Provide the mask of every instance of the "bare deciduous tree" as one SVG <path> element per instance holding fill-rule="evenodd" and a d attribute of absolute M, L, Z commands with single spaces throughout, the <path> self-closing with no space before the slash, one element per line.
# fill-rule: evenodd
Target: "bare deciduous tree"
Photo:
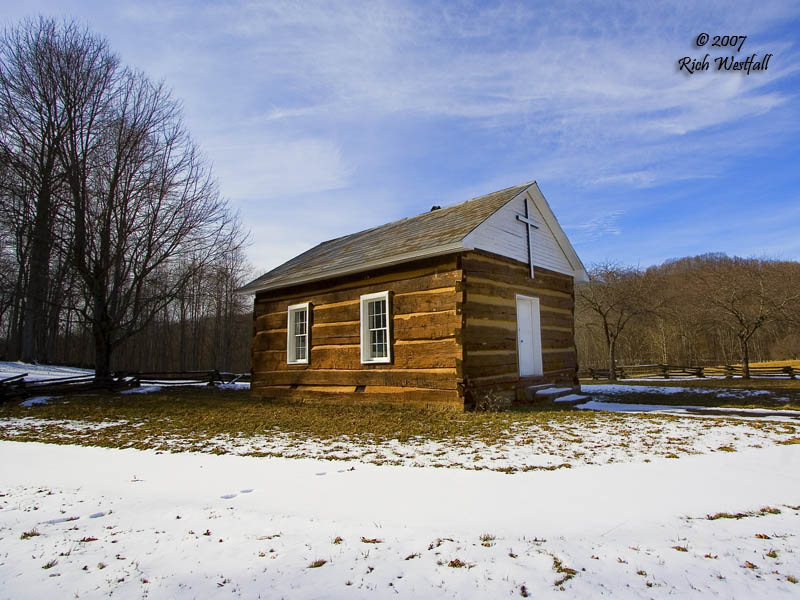
<path fill-rule="evenodd" d="M 166 310 L 191 279 L 213 264 L 223 264 L 238 251 L 245 238 L 196 147 L 184 127 L 180 107 L 163 85 L 153 83 L 144 75 L 122 67 L 104 39 L 73 23 L 41 18 L 8 30 L 0 44 L 0 167 L 5 175 L 0 193 L 2 215 L 19 217 L 0 231 L 0 241 L 17 237 L 17 288 L 10 304 L 24 308 L 24 316 L 10 321 L 23 323 L 23 359 L 44 359 L 45 339 L 57 340 L 63 312 L 70 329 L 72 313 L 80 316 L 81 326 L 90 328 L 95 350 L 94 362 L 98 380 L 110 376 L 112 351 Z M 0 276 L 10 280 L 5 261 Z M 48 282 L 54 279 L 59 287 L 48 289 Z"/>
<path fill-rule="evenodd" d="M 14 180 L 21 184 L 14 190 L 6 189 L 2 198 L 5 203 L 17 201 L 20 220 L 16 222 L 21 243 L 27 246 L 22 337 L 22 358 L 27 361 L 47 359 L 45 344 L 49 266 L 52 250 L 51 229 L 57 210 L 57 191 L 63 180 L 58 161 L 58 153 L 65 131 L 65 115 L 59 97 L 58 69 L 57 65 L 58 55 L 65 49 L 79 42 L 79 32 L 72 24 L 60 28 L 55 21 L 41 18 L 24 22 L 20 27 L 8 29 L 0 39 L 0 159 Z"/>
<path fill-rule="evenodd" d="M 800 300 L 800 281 L 788 266 L 780 262 L 752 259 L 730 258 L 724 257 L 708 263 L 703 270 L 696 270 L 691 273 L 689 282 L 698 306 L 704 307 L 704 322 L 717 324 L 731 332 L 739 342 L 744 378 L 750 378 L 750 347 L 754 335 L 769 324 L 790 319 L 792 311 Z"/>
<path fill-rule="evenodd" d="M 616 381 L 617 347 L 621 336 L 635 319 L 655 315 L 662 302 L 654 292 L 657 282 L 654 278 L 648 277 L 640 270 L 609 263 L 595 265 L 589 272 L 589 282 L 579 287 L 576 293 L 579 303 L 583 305 L 584 310 L 578 313 L 584 317 L 584 326 L 595 327 L 601 331 L 605 346 L 610 380 Z"/>

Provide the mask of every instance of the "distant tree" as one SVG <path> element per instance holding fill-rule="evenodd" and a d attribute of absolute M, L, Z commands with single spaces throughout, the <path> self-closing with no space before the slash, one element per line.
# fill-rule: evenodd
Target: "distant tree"
<path fill-rule="evenodd" d="M 704 319 L 730 332 L 738 340 L 745 379 L 750 377 L 750 353 L 752 340 L 756 334 L 771 324 L 782 322 L 788 324 L 796 318 L 797 304 L 800 300 L 800 264 L 754 259 L 718 257 L 707 261 L 703 268 L 692 271 L 689 276 L 695 303 L 704 309 Z"/>
<path fill-rule="evenodd" d="M 144 329 L 157 315 L 168 323 L 169 306 L 192 278 L 237 252 L 245 238 L 234 215 L 220 196 L 210 172 L 183 124 L 180 106 L 162 84 L 154 83 L 144 75 L 123 67 L 104 39 L 74 23 L 41 18 L 7 30 L 0 42 L 0 210 L 0 279 L 16 284 L 8 299 L 0 293 L 0 321 L 9 322 L 8 331 L 20 324 L 24 360 L 46 359 L 46 347 L 58 339 L 64 315 L 69 337 L 77 314 L 79 337 L 91 333 L 97 379 L 109 377 L 112 353 L 124 341 Z"/>
<path fill-rule="evenodd" d="M 21 324 L 22 359 L 27 361 L 46 360 L 46 319 L 48 310 L 47 299 L 50 280 L 49 265 L 53 249 L 51 230 L 58 208 L 58 191 L 63 182 L 63 174 L 58 161 L 58 152 L 65 133 L 65 116 L 59 93 L 59 58 L 69 48 L 81 43 L 81 34 L 72 23 L 62 27 L 52 20 L 40 18 L 23 22 L 20 26 L 7 29 L 0 39 L 0 159 L 7 173 L 0 198 L 5 216 L 18 218 L 9 222 L 25 255 L 17 281 L 19 288 L 17 295 L 23 313 L 18 317 Z"/>
<path fill-rule="evenodd" d="M 67 246 L 84 291 L 83 317 L 91 324 L 95 345 L 96 378 L 102 379 L 110 374 L 111 354 L 121 342 L 140 330 L 176 296 L 196 270 L 201 270 L 242 244 L 243 238 L 225 201 L 220 198 L 215 183 L 183 125 L 179 105 L 160 84 L 154 84 L 142 74 L 126 71 L 114 78 L 108 77 L 94 88 L 98 98 L 79 107 L 69 117 L 69 133 L 63 158 L 68 177 L 74 234 Z M 99 106 L 103 109 L 96 119 L 93 111 Z M 104 82 L 116 84 L 104 88 Z"/>
<path fill-rule="evenodd" d="M 577 300 L 580 306 L 578 312 L 586 316 L 585 326 L 599 330 L 605 345 L 610 380 L 616 381 L 617 351 L 621 336 L 637 319 L 656 315 L 658 310 L 663 304 L 663 297 L 656 293 L 658 282 L 656 277 L 647 275 L 640 270 L 611 263 L 602 263 L 594 266 L 589 272 L 589 282 L 579 286 L 576 291 Z"/>

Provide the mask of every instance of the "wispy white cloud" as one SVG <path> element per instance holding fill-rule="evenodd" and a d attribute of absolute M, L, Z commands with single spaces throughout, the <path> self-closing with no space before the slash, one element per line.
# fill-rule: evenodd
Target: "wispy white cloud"
<path fill-rule="evenodd" d="M 614 210 L 603 214 L 595 215 L 583 223 L 577 224 L 565 224 L 564 228 L 574 244 L 584 244 L 592 242 L 604 236 L 612 235 L 617 236 L 621 234 L 622 230 L 619 222 L 624 213 L 622 210 Z"/>
<path fill-rule="evenodd" d="M 797 22 L 800 5 L 771 0 L 729 1 L 652 3 L 619 1 L 511 2 L 308 2 L 241 0 L 223 3 L 137 1 L 107 5 L 101 2 L 49 4 L 41 0 L 39 11 L 69 11 L 109 37 L 128 62 L 166 80 L 185 101 L 188 125 L 215 165 L 222 190 L 259 229 L 260 256 L 284 256 L 285 250 L 413 212 L 421 205 L 453 201 L 533 178 L 569 192 L 562 198 L 549 198 L 586 246 L 621 237 L 622 224 L 656 201 L 652 190 L 725 176 L 732 167 L 786 143 L 800 135 L 797 84 L 800 56 L 796 36 L 784 24 Z M 696 48 L 693 40 L 700 31 L 749 35 L 741 54 L 773 52 L 769 70 L 747 76 L 736 73 L 678 73 L 676 64 L 682 55 L 703 56 L 709 48 Z M 309 221 L 301 243 L 262 223 L 288 218 L 286 200 Z"/>

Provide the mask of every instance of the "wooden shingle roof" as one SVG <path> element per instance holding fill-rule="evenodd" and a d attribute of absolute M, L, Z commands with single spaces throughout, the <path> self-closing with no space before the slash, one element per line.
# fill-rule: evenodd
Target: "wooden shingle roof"
<path fill-rule="evenodd" d="M 474 229 L 503 206 L 535 183 L 530 182 L 495 192 L 458 204 L 432 211 L 324 242 L 295 257 L 240 288 L 240 293 L 251 293 L 294 285 L 401 263 L 421 258 L 457 252 L 463 249 L 462 240 Z"/>

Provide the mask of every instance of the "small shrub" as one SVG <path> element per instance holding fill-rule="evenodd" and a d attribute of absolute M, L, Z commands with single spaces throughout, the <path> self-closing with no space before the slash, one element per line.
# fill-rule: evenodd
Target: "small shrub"
<path fill-rule="evenodd" d="M 327 563 L 327 561 L 323 559 L 317 559 L 310 564 L 308 568 L 318 568 L 322 566 Z"/>
<path fill-rule="evenodd" d="M 363 536 L 362 535 L 361 540 L 362 543 L 375 544 L 383 543 L 383 540 L 376 538 L 367 538 Z"/>
<path fill-rule="evenodd" d="M 743 568 L 752 569 L 756 569 L 759 567 L 753 563 L 749 561 L 744 561 L 746 562 L 742 565 L 740 566 Z"/>
<path fill-rule="evenodd" d="M 472 568 L 474 565 L 465 562 L 460 560 L 459 558 L 451 559 L 447 564 L 447 566 L 453 568 Z"/>
<path fill-rule="evenodd" d="M 553 557 L 553 569 L 558 573 L 563 575 L 559 579 L 554 582 L 554 586 L 559 588 L 565 583 L 571 579 L 577 574 L 577 570 L 571 568 L 564 565 L 560 559 L 554 556 Z"/>
<path fill-rule="evenodd" d="M 336 545 L 338 545 L 342 543 L 343 542 L 343 538 L 341 536 L 337 536 L 337 537 L 333 539 L 332 543 Z"/>
<path fill-rule="evenodd" d="M 688 552 L 688 548 L 684 546 L 681 546 L 677 545 L 672 548 L 680 552 Z"/>
<path fill-rule="evenodd" d="M 41 535 L 35 528 L 29 531 L 21 533 L 20 539 L 24 540 Z"/>
<path fill-rule="evenodd" d="M 53 567 L 58 563 L 58 559 L 53 559 L 45 563 L 42 567 L 42 569 L 49 569 Z"/>
<path fill-rule="evenodd" d="M 478 393 L 475 399 L 475 410 L 478 412 L 500 412 L 510 410 L 512 403 L 512 399 L 508 396 L 498 394 L 495 390 L 491 389 L 485 392 Z"/>

